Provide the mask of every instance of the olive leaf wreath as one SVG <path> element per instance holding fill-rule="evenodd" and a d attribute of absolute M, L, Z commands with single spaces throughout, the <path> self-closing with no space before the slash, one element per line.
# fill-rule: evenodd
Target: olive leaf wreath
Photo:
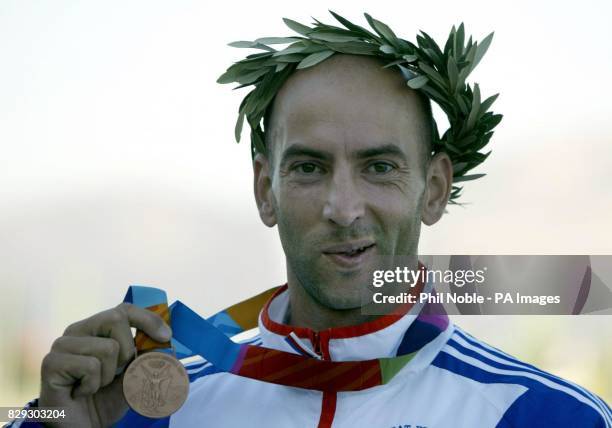
<path fill-rule="evenodd" d="M 265 138 L 262 123 L 267 110 L 280 88 L 290 75 L 297 70 L 312 67 L 336 53 L 372 56 L 381 59 L 386 63 L 383 67 L 398 67 L 410 88 L 420 91 L 437 104 L 447 115 L 450 127 L 440 138 L 435 120 L 432 124 L 432 153 L 447 152 L 453 164 L 453 184 L 479 178 L 486 174 L 466 174 L 471 170 L 482 163 L 491 152 L 481 153 L 493 135 L 493 129 L 502 120 L 502 115 L 488 111 L 499 94 L 481 100 L 481 92 L 477 82 L 472 88 L 466 79 L 485 54 L 493 38 L 493 32 L 480 42 L 472 41 L 472 36 L 465 44 L 465 32 L 463 23 L 457 27 L 453 26 L 443 51 L 428 34 L 422 31 L 417 36 L 417 45 L 396 36 L 390 27 L 365 13 L 365 17 L 373 32 L 351 22 L 331 10 L 333 17 L 345 28 L 324 24 L 316 19 L 312 28 L 287 18 L 283 19 L 286 25 L 300 36 L 260 38 L 254 41 L 239 41 L 228 44 L 233 47 L 258 49 L 264 52 L 252 54 L 230 66 L 216 81 L 223 84 L 236 82 L 240 85 L 236 89 L 253 85 L 253 89 L 242 100 L 235 128 L 235 139 L 239 142 L 245 117 L 250 126 L 252 154 L 265 151 Z M 453 185 L 449 202 L 454 205 L 461 193 L 462 187 Z M 283 50 L 276 50 L 268 45 L 287 45 Z"/>

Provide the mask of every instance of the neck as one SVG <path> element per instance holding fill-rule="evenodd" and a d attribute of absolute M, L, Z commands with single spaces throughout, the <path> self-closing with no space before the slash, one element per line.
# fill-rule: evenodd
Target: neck
<path fill-rule="evenodd" d="M 362 308 L 336 310 L 323 305 L 310 295 L 296 279 L 292 275 L 288 275 L 289 301 L 289 308 L 285 322 L 290 325 L 296 327 L 305 327 L 315 331 L 320 331 L 335 327 L 342 327 L 351 325 L 355 325 L 370 321 L 377 317 L 374 315 L 366 315 L 362 314 Z"/>
<path fill-rule="evenodd" d="M 308 328 L 314 331 L 320 331 L 336 327 L 342 327 L 356 325 L 371 321 L 379 316 L 375 315 L 364 314 L 363 308 L 359 307 L 351 309 L 334 309 L 324 305 L 308 293 L 293 274 L 289 268 L 288 270 L 289 308 L 284 321 L 285 323 L 294 327 L 303 327 Z M 418 293 L 422 289 L 393 286 L 391 294 L 399 294 L 403 292 L 414 293 Z M 389 304 L 384 306 L 384 313 L 393 313 L 400 304 Z M 419 270 L 419 264 L 416 260 L 412 269 Z M 373 313 L 380 313 L 382 306 L 378 305 L 377 311 L 370 311 Z"/>

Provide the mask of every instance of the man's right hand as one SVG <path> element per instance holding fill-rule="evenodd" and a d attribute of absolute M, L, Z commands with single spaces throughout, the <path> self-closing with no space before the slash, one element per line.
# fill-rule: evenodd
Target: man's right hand
<path fill-rule="evenodd" d="M 50 351 L 43 360 L 41 371 L 41 391 L 39 401 L 39 407 L 55 406 L 65 409 L 66 421 L 48 426 L 95 428 L 110 426 L 123 417 L 128 408 L 122 389 L 122 382 L 124 367 L 134 358 L 135 348 L 131 327 L 137 328 L 158 342 L 170 341 L 171 331 L 160 316 L 148 310 L 127 303 L 123 303 L 116 307 L 99 313 L 69 326 L 61 337 L 55 340 Z"/>

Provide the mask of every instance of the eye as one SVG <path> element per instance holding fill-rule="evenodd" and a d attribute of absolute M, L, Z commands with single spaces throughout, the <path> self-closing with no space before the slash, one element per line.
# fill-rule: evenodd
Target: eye
<path fill-rule="evenodd" d="M 367 172 L 368 172 L 380 175 L 382 174 L 386 174 L 392 171 L 395 167 L 391 164 L 387 162 L 378 161 L 371 164 L 367 167 Z"/>
<path fill-rule="evenodd" d="M 317 164 L 310 162 L 303 162 L 294 166 L 293 169 L 297 171 L 299 173 L 308 175 L 322 172 L 322 169 Z"/>

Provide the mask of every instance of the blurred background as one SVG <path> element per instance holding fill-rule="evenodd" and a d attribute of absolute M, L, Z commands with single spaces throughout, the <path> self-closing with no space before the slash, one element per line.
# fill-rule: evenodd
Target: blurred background
<path fill-rule="evenodd" d="M 199 1 L 138 1 L 122 2 L 1 0 L 0 5 L 0 290 L 0 406 L 17 406 L 38 395 L 40 360 L 68 324 L 120 303 L 129 284 L 146 284 L 166 289 L 171 300 L 182 299 L 204 316 L 284 281 L 283 254 L 275 231 L 260 224 L 251 191 L 251 166 L 246 132 L 241 145 L 232 141 L 238 104 L 245 93 L 214 83 L 219 75 L 246 52 L 225 46 L 227 42 L 290 34 L 280 19 L 286 17 L 310 24 L 311 16 L 330 23 L 329 7 L 355 22 L 366 23 L 361 14 L 366 11 L 388 24 L 402 37 L 413 41 L 421 28 L 443 43 L 452 25 L 465 21 L 467 32 L 480 39 L 495 30 L 493 45 L 470 80 L 479 82 L 484 96 L 502 93 L 493 108 L 505 116 L 492 141 L 493 154 L 476 172 L 488 173 L 485 178 L 465 185 L 462 208 L 453 206 L 437 225 L 422 230 L 421 254 L 612 254 L 612 193 L 610 182 L 612 167 L 612 47 L 612 3 L 604 1 L 422 2 L 361 1 L 257 2 L 214 2 L 214 9 Z M 576 382 L 612 402 L 612 315 L 589 316 L 505 316 L 455 317 L 456 322 L 474 335 L 522 359 Z"/>

